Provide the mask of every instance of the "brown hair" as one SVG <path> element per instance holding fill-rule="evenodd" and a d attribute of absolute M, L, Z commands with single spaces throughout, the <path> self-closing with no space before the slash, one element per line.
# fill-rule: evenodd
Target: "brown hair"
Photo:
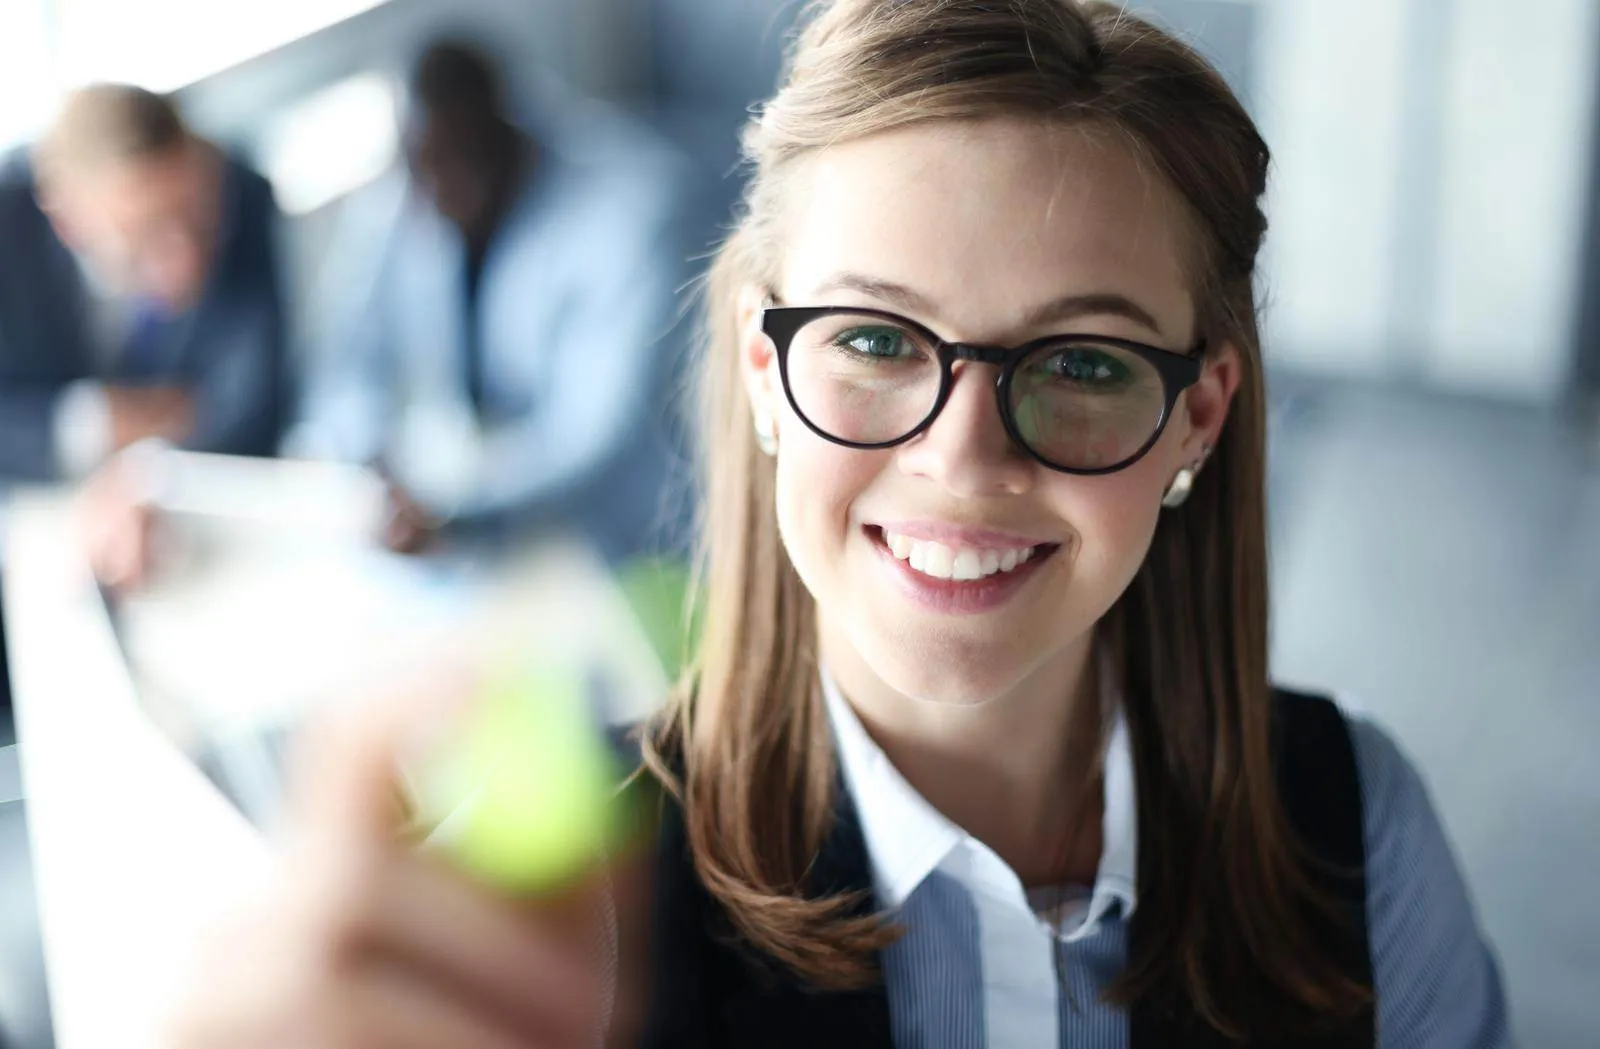
<path fill-rule="evenodd" d="M 94 84 L 72 92 L 35 153 L 35 162 L 45 180 L 107 164 L 143 159 L 175 150 L 189 140 L 189 133 L 174 104 L 166 97 L 136 86 L 117 84 Z"/>
<path fill-rule="evenodd" d="M 1311 920 L 1323 904 L 1277 795 L 1270 745 L 1264 413 L 1253 274 L 1266 223 L 1261 206 L 1269 153 L 1247 114 L 1218 74 L 1187 45 L 1114 5 L 1071 0 L 838 0 L 818 6 L 791 53 L 782 88 L 745 130 L 744 149 L 753 170 L 737 225 L 710 267 L 700 411 L 706 505 L 698 579 L 704 601 L 704 637 L 695 666 L 659 721 L 646 760 L 680 797 L 698 874 L 747 942 L 821 986 L 849 986 L 871 977 L 871 950 L 885 941 L 881 924 L 850 915 L 848 900 L 806 898 L 806 871 L 832 823 L 836 770 L 826 716 L 818 697 L 815 607 L 779 540 L 774 517 L 774 466 L 758 449 L 741 377 L 735 301 L 740 286 L 775 283 L 783 182 L 797 160 L 837 142 L 929 121 L 1015 117 L 1112 129 L 1186 207 L 1201 335 L 1238 351 L 1244 372 L 1230 420 L 1186 507 L 1163 515 L 1145 564 L 1100 626 L 1120 669 L 1136 770 L 1140 834 L 1161 848 L 1142 849 L 1138 879 L 1145 937 L 1111 996 L 1122 1002 L 1175 986 L 1215 1028 L 1235 1036 L 1357 1009 L 1369 996 L 1317 950 Z"/>

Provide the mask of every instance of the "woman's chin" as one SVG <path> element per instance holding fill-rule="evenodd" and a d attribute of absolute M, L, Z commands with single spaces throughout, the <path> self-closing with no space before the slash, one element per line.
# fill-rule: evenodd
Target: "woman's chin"
<path fill-rule="evenodd" d="M 880 679 L 896 693 L 920 702 L 951 706 L 981 706 L 1004 695 L 1016 686 L 1015 660 L 996 651 L 962 658 L 948 651 L 939 654 L 925 653 L 926 658 L 907 660 L 903 650 L 883 660 L 869 660 Z"/>
<path fill-rule="evenodd" d="M 930 631 L 907 624 L 904 629 L 883 629 L 882 623 L 858 623 L 852 635 L 825 638 L 825 649 L 848 648 L 846 658 L 828 660 L 839 665 L 838 675 L 853 677 L 843 664 L 853 662 L 867 681 L 874 679 L 893 693 L 921 702 L 951 706 L 982 706 L 1016 693 L 1043 672 L 1048 677 L 1076 676 L 1081 655 L 1080 645 L 1069 639 L 1027 632 L 1025 624 L 1010 624 L 1007 630 L 973 630 L 974 621 L 962 622 L 963 629 Z M 1081 634 L 1074 630 L 1068 636 L 1082 639 L 1093 634 L 1091 625 Z M 1077 618 L 1066 611 L 1057 620 L 1070 624 Z M 840 683 L 849 692 L 847 680 Z"/>

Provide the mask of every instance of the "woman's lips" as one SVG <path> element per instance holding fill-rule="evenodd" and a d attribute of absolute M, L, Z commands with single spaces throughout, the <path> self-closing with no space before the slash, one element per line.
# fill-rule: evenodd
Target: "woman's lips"
<path fill-rule="evenodd" d="M 946 614 L 976 614 L 994 610 L 1008 603 L 1061 547 L 1057 542 L 1027 547 L 1009 547 L 1017 562 L 1008 570 L 993 566 L 994 547 L 985 547 L 991 554 L 990 563 L 977 565 L 984 574 L 977 578 L 939 578 L 953 567 L 958 575 L 972 575 L 976 546 L 963 546 L 951 559 L 949 547 L 934 540 L 917 540 L 935 545 L 943 551 L 926 546 L 924 557 L 936 563 L 923 566 L 934 573 L 914 567 L 910 560 L 896 555 L 884 527 L 866 526 L 865 534 L 900 591 L 910 600 L 930 610 Z M 971 530 L 962 530 L 963 537 L 978 534 L 991 541 L 999 533 L 976 533 Z"/>

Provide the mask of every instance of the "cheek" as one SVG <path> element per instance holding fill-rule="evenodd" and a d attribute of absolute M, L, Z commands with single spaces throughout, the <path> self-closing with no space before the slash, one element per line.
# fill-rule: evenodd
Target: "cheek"
<path fill-rule="evenodd" d="M 1077 534 L 1079 547 L 1075 553 L 1074 576 L 1082 582 L 1093 583 L 1096 590 L 1105 589 L 1112 601 L 1136 574 L 1147 553 L 1161 514 L 1160 499 L 1166 483 L 1163 464 L 1151 456 L 1118 473 L 1092 478 L 1062 478 L 1054 502 L 1061 516 L 1070 523 Z"/>
<path fill-rule="evenodd" d="M 1073 523 L 1083 541 L 1083 555 L 1122 566 L 1129 579 L 1143 561 L 1162 513 L 1161 500 L 1180 465 L 1182 439 L 1177 427 L 1169 425 L 1156 445 L 1136 463 L 1115 473 L 1089 478 L 1059 478 L 1064 516 Z"/>
<path fill-rule="evenodd" d="M 869 453 L 843 448 L 818 438 L 795 419 L 791 425 L 781 427 L 776 479 L 776 509 L 781 537 L 793 564 L 814 596 L 821 602 L 835 589 L 854 525 L 850 510 L 861 493 L 870 486 L 889 461 L 889 453 Z"/>

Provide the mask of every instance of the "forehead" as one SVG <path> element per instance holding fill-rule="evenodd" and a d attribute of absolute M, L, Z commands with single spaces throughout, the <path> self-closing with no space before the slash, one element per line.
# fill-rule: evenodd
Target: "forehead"
<path fill-rule="evenodd" d="M 194 191 L 191 164 L 182 152 L 174 152 L 108 163 L 84 173 L 79 182 L 77 196 L 92 203 L 100 210 L 111 215 L 135 214 L 153 208 L 165 207 L 188 198 Z"/>
<path fill-rule="evenodd" d="M 1025 319 L 1042 305 L 1069 295 L 1114 295 L 1129 299 L 1158 322 L 1155 333 L 1126 318 L 1105 318 L 1088 328 L 1150 340 L 1153 333 L 1177 343 L 1186 342 L 1193 327 L 1193 309 L 1184 262 L 1184 218 L 1173 191 L 1144 168 L 1121 138 L 1103 129 L 999 121 L 930 123 L 842 143 L 816 152 L 795 172 L 782 229 L 780 292 L 791 301 L 807 302 L 842 272 L 912 288 L 936 313 L 921 317 L 948 337 L 998 341 L 1030 335 Z M 827 290 L 828 301 L 856 301 L 860 293 Z"/>

